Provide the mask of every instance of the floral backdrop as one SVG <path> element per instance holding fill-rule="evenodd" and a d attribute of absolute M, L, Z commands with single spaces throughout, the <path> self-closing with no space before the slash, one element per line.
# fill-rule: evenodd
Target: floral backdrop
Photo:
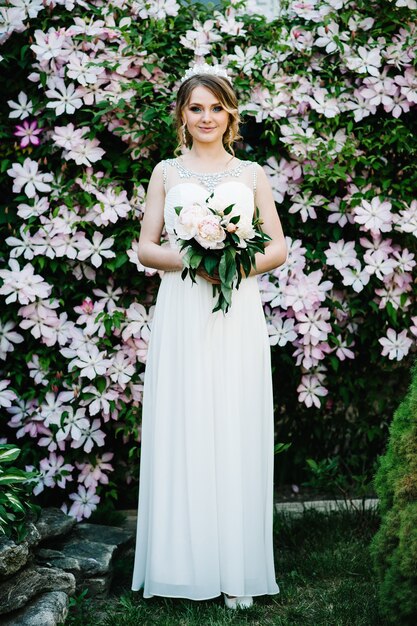
<path fill-rule="evenodd" d="M 408 367 L 416 352 L 417 325 L 415 255 L 417 231 L 417 144 L 416 1 L 311 0 L 284 3 L 273 22 L 256 13 L 256 2 L 232 1 L 209 7 L 166 0 L 8 0 L 0 10 L 1 90 L 6 95 L 0 104 L 2 208 L 0 219 L 0 372 L 1 442 L 19 442 L 27 468 L 41 471 L 34 490 L 40 501 L 54 502 L 79 519 L 86 517 L 104 500 L 135 501 L 140 443 L 140 419 L 144 369 L 159 275 L 138 263 L 137 246 L 146 186 L 151 170 L 159 159 L 172 156 L 175 144 L 171 112 L 180 76 L 196 59 L 227 65 L 240 98 L 244 137 L 236 155 L 261 162 L 270 179 L 290 250 L 285 266 L 259 278 L 272 348 L 275 381 L 277 440 L 293 443 L 278 471 L 286 480 L 299 476 L 307 456 L 344 457 L 344 468 L 351 477 L 372 472 L 372 462 L 383 444 L 390 413 L 408 383 Z"/>

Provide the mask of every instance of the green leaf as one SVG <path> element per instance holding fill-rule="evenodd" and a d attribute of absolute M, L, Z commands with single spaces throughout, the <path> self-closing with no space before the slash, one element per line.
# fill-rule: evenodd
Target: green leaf
<path fill-rule="evenodd" d="M 193 252 L 190 258 L 189 264 L 191 269 L 198 269 L 203 259 L 203 255 L 201 253 Z"/>
<path fill-rule="evenodd" d="M 274 454 L 278 454 L 284 452 L 290 448 L 292 444 L 290 443 L 276 443 L 274 447 Z"/>
<path fill-rule="evenodd" d="M 13 461 L 19 457 L 20 453 L 20 449 L 15 446 L 11 444 L 5 444 L 0 446 L 0 463 L 4 463 L 8 462 Z"/>
<path fill-rule="evenodd" d="M 22 483 L 28 482 L 30 478 L 29 473 L 18 469 L 13 468 L 0 474 L 0 485 Z"/>
<path fill-rule="evenodd" d="M 209 275 L 213 275 L 214 271 L 217 269 L 218 263 L 218 258 L 212 255 L 206 255 L 204 258 L 204 268 Z"/>

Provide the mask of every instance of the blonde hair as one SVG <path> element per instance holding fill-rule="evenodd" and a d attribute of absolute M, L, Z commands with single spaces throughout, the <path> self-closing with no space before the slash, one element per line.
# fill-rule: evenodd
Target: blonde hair
<path fill-rule="evenodd" d="M 229 121 L 228 126 L 223 136 L 223 144 L 234 156 L 234 151 L 232 145 L 236 140 L 240 139 L 239 128 L 240 119 L 238 111 L 238 102 L 236 93 L 228 80 L 224 77 L 207 74 L 199 74 L 191 77 L 183 82 L 178 91 L 175 110 L 175 119 L 177 135 L 179 144 L 175 152 L 178 152 L 184 143 L 183 130 L 183 111 L 189 102 L 191 97 L 192 91 L 198 86 L 202 86 L 208 89 L 218 100 L 221 105 L 229 114 Z M 185 130 L 186 147 L 192 146 L 192 138 L 187 129 Z"/>

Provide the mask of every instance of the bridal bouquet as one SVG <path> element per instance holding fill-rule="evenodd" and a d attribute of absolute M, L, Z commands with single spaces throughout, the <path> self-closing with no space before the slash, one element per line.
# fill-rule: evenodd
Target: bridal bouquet
<path fill-rule="evenodd" d="M 213 294 L 219 297 L 212 312 L 221 310 L 226 314 L 231 304 L 233 288 L 239 288 L 243 273 L 248 277 L 255 260 L 255 252 L 264 253 L 265 242 L 271 239 L 260 228 L 261 221 L 257 210 L 253 220 L 239 211 L 239 207 L 234 204 L 225 205 L 211 194 L 204 203 L 193 202 L 189 205 L 175 207 L 176 217 L 174 231 L 179 241 L 181 250 L 185 250 L 183 261 L 185 267 L 182 273 L 183 280 L 189 274 L 194 283 L 195 277 L 200 268 L 204 269 L 208 275 L 219 280 L 220 284 L 213 284 Z"/>

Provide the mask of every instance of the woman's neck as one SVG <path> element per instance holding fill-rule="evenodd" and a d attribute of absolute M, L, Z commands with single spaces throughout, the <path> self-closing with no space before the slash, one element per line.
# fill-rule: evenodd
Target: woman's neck
<path fill-rule="evenodd" d="M 211 146 L 206 144 L 202 145 L 196 144 L 194 143 L 191 149 L 184 154 L 182 158 L 183 161 L 190 165 L 194 164 L 205 171 L 215 170 L 221 167 L 226 167 L 235 158 L 230 153 L 226 151 L 223 145 L 215 145 Z"/>

